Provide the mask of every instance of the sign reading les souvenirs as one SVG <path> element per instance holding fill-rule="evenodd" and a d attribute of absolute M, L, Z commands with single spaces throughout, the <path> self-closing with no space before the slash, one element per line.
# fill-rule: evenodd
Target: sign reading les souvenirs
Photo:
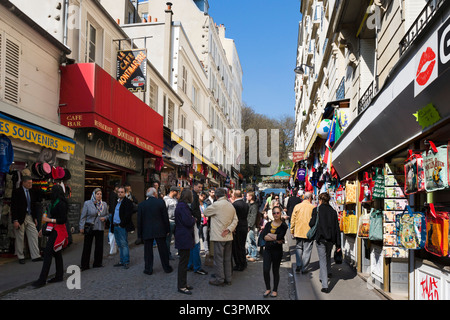
<path fill-rule="evenodd" d="M 147 57 L 147 53 L 146 49 L 138 49 L 136 50 L 122 50 L 118 51 L 117 56 L 117 61 L 116 76 L 119 83 L 124 86 L 130 91 L 135 92 L 139 91 L 146 92 L 146 73 Z"/>

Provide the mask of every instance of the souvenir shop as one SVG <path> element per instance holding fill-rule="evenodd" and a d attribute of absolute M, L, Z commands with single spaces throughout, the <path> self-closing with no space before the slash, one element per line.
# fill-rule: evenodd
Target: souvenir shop
<path fill-rule="evenodd" d="M 449 300 L 450 287 L 449 228 L 450 199 L 449 176 L 450 108 L 447 86 L 450 80 L 449 65 L 446 52 L 450 19 L 437 17 L 418 41 L 404 53 L 392 72 L 393 76 L 388 80 L 367 109 L 356 117 L 332 147 L 332 165 L 338 174 L 340 183 L 334 192 L 341 219 L 341 227 L 343 239 L 343 252 L 347 260 L 372 286 L 393 299 L 426 300 Z M 429 65 L 427 79 L 416 79 L 417 71 L 422 69 L 425 52 L 435 52 L 435 62 Z"/>
<path fill-rule="evenodd" d="M 33 187 L 39 195 L 39 201 L 36 205 L 40 216 L 49 203 L 51 189 L 55 183 L 61 185 L 65 191 L 67 197 L 71 198 L 71 173 L 67 164 L 74 151 L 75 143 L 73 139 L 74 131 L 68 128 L 41 118 L 32 114 L 18 110 L 16 113 L 8 114 L 0 111 L 0 233 L 0 259 L 14 256 L 14 236 L 10 210 L 11 198 L 13 190 L 21 186 L 22 176 L 31 176 L 33 180 Z M 40 217 L 38 217 L 38 229 L 40 226 Z"/>

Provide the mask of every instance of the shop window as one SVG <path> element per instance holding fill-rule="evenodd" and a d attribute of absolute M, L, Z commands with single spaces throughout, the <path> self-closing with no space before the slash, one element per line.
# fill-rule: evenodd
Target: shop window
<path fill-rule="evenodd" d="M 13 104 L 18 104 L 19 100 L 19 78 L 20 52 L 21 48 L 20 43 L 5 33 L 0 32 L 0 89 L 1 87 L 0 96 L 6 101 Z"/>

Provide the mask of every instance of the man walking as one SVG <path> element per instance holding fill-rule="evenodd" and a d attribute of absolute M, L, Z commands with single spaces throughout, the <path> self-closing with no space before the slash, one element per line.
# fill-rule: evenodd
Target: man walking
<path fill-rule="evenodd" d="M 170 232 L 170 226 L 168 212 L 165 202 L 161 199 L 157 198 L 158 194 L 156 189 L 152 187 L 148 189 L 146 193 L 147 199 L 138 205 L 138 235 L 144 242 L 144 258 L 145 264 L 144 273 L 150 275 L 153 273 L 153 241 L 156 240 L 161 263 L 165 272 L 168 273 L 172 272 L 173 270 L 169 263 L 169 251 L 165 240 Z"/>
<path fill-rule="evenodd" d="M 306 273 L 306 268 L 309 263 L 311 255 L 313 240 L 308 239 L 306 235 L 310 228 L 309 225 L 310 219 L 311 221 L 312 212 L 315 207 L 312 203 L 312 198 L 313 196 L 311 192 L 306 192 L 304 195 L 304 200 L 300 203 L 295 206 L 293 210 L 290 229 L 292 234 L 296 240 L 296 272 L 299 273 L 299 272 Z"/>
<path fill-rule="evenodd" d="M 175 215 L 174 217 L 176 207 L 178 202 L 178 193 L 180 189 L 178 187 L 172 186 L 170 189 L 169 195 L 165 195 L 163 199 L 167 208 L 168 214 L 169 219 L 170 229 L 169 233 L 166 239 L 166 243 L 168 248 L 169 258 L 169 260 L 174 260 L 173 256 L 171 255 L 170 248 L 171 241 L 175 226 Z"/>
<path fill-rule="evenodd" d="M 248 227 L 247 217 L 249 208 L 247 203 L 243 199 L 241 190 L 235 190 L 235 196 L 236 200 L 232 204 L 235 208 L 238 219 L 238 224 L 236 228 L 235 235 L 233 241 L 233 257 L 235 265 L 234 270 L 238 271 L 242 271 L 246 269 L 247 265 L 245 244 L 247 239 Z"/>
<path fill-rule="evenodd" d="M 25 258 L 23 250 L 24 248 L 24 237 L 27 236 L 30 254 L 33 262 L 44 260 L 41 257 L 38 243 L 37 216 L 36 203 L 38 199 L 37 196 L 32 188 L 32 179 L 29 175 L 22 178 L 22 186 L 14 190 L 12 194 L 11 205 L 11 213 L 14 230 L 15 240 L 15 254 L 17 255 L 20 264 L 25 264 Z"/>
<path fill-rule="evenodd" d="M 117 191 L 118 199 L 113 212 L 111 220 L 112 220 L 111 232 L 114 233 L 115 240 L 117 245 L 119 249 L 120 256 L 120 260 L 118 264 L 114 265 L 115 267 L 119 267 L 123 266 L 127 270 L 129 267 L 130 260 L 129 256 L 128 235 L 128 230 L 132 224 L 133 202 L 126 197 L 125 188 L 126 187 L 120 186 Z"/>
<path fill-rule="evenodd" d="M 237 226 L 238 220 L 234 206 L 227 200 L 227 194 L 225 190 L 219 187 L 216 191 L 217 200 L 210 206 L 208 206 L 204 212 L 204 216 L 211 217 L 210 239 L 214 246 L 214 260 L 215 278 L 213 278 L 208 282 L 212 285 L 220 286 L 226 284 L 231 284 L 232 276 L 232 266 L 231 262 L 232 254 L 232 250 L 233 232 Z"/>

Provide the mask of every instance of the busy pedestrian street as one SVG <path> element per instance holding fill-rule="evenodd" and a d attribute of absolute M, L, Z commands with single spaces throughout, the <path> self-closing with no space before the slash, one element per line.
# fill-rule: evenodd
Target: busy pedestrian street
<path fill-rule="evenodd" d="M 320 293 L 320 283 L 318 279 L 318 258 L 314 247 L 311 261 L 310 272 L 306 274 L 295 273 L 295 262 L 294 243 L 291 239 L 285 246 L 284 258 L 280 271 L 280 284 L 277 298 L 268 297 L 264 299 L 263 294 L 265 289 L 262 271 L 262 258 L 255 262 L 249 262 L 246 270 L 233 272 L 232 284 L 221 287 L 212 286 L 208 282 L 213 272 L 213 266 L 203 266 L 209 275 L 196 274 L 192 271 L 188 273 L 188 282 L 192 289 L 193 294 L 189 296 L 177 293 L 177 271 L 178 257 L 171 261 L 174 271 L 168 274 L 163 272 L 157 253 L 155 257 L 155 265 L 153 275 L 144 275 L 143 245 L 130 245 L 131 263 L 129 270 L 112 266 L 117 262 L 118 254 L 113 255 L 105 254 L 103 268 L 94 268 L 81 272 L 81 289 L 69 289 L 67 284 L 72 273 L 66 273 L 63 282 L 50 284 L 38 289 L 33 288 L 31 284 L 39 274 L 41 264 L 29 261 L 23 265 L 17 265 L 16 260 L 4 263 L 0 267 L 0 273 L 10 275 L 0 278 L 0 300 L 108 300 L 184 300 L 191 301 L 210 300 L 227 301 L 232 300 L 255 301 L 270 303 L 274 301 L 279 303 L 297 300 L 383 300 L 387 299 L 375 290 L 368 290 L 367 282 L 362 279 L 347 265 L 332 265 L 333 276 L 330 281 L 331 290 L 329 294 Z M 79 265 L 82 247 L 82 237 L 74 235 L 74 241 L 70 247 L 64 249 L 65 271 L 71 264 Z M 105 239 L 104 253 L 109 253 L 109 246 Z M 130 243 L 134 242 L 136 236 L 130 236 Z M 50 274 L 55 273 L 53 267 Z"/>

